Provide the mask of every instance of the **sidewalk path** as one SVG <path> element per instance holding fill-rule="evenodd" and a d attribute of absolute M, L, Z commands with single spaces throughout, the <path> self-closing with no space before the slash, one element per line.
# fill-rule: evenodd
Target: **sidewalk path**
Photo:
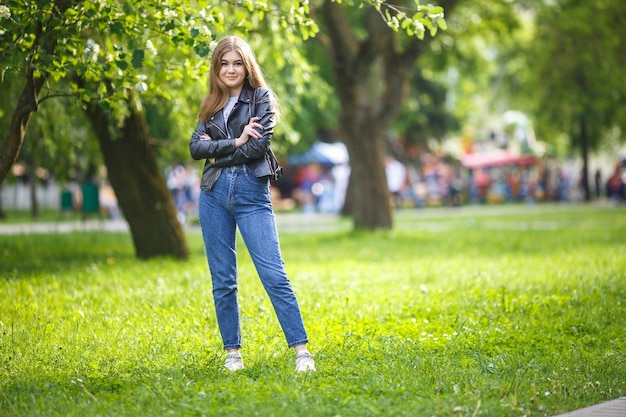
<path fill-rule="evenodd" d="M 553 417 L 626 417 L 626 397 L 622 397 L 615 400 L 603 403 L 585 408 L 559 415 Z"/>
<path fill-rule="evenodd" d="M 128 230 L 128 225 L 125 221 L 99 220 L 87 220 L 85 221 L 74 221 L 52 222 L 13 224 L 0 224 L 0 235 L 13 235 L 28 234 L 51 233 L 68 233 L 74 231 L 90 231 L 94 230 L 109 231 L 124 231 Z"/>
<path fill-rule="evenodd" d="M 128 223 L 124 220 L 94 219 L 89 219 L 84 221 L 77 220 L 53 222 L 38 222 L 18 224 L 0 224 L 0 235 L 13 235 L 47 233 L 67 233 L 75 231 L 97 231 L 124 232 L 129 230 Z M 350 230 L 350 222 L 341 220 L 338 216 L 333 215 L 290 213 L 276 213 L 276 221 L 279 232 L 318 232 L 344 230 Z M 183 226 L 186 231 L 200 231 L 199 224 Z"/>
<path fill-rule="evenodd" d="M 583 211 L 588 209 L 588 205 L 543 204 L 535 206 L 472 206 L 457 208 L 448 207 L 397 211 L 394 215 L 394 222 L 398 228 L 444 232 L 451 227 L 459 227 L 476 228 L 475 224 L 484 229 L 506 229 L 523 230 L 531 228 L 549 230 L 556 228 L 563 222 L 557 219 L 511 222 L 503 220 L 503 216 L 531 212 L 558 213 L 564 210 L 570 211 L 574 210 Z M 14 235 L 34 233 L 66 233 L 74 231 L 88 231 L 95 230 L 121 232 L 129 230 L 125 220 L 89 219 L 85 221 L 34 222 L 22 224 L 5 224 L 0 220 L 0 235 Z M 276 221 L 279 233 L 335 232 L 352 230 L 352 221 L 334 214 L 304 213 L 290 213 L 276 212 Z M 185 225 L 185 231 L 199 232 L 199 225 Z M 455 223 L 442 222 L 441 217 L 460 219 Z M 606 208 L 612 210 L 617 208 L 605 204 Z"/>

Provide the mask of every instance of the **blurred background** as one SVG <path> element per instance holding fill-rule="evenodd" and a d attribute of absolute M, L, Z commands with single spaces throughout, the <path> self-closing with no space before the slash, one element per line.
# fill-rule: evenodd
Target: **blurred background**
<path fill-rule="evenodd" d="M 367 2 L 361 7 L 319 0 L 295 9 L 286 1 L 272 5 L 250 2 L 245 6 L 199 2 L 192 7 L 167 2 L 147 5 L 140 2 L 87 2 L 80 7 L 64 1 L 27 7 L 19 1 L 0 4 L 2 76 L 0 84 L 0 129 L 3 146 L 0 218 L 12 210 L 28 210 L 35 219 L 42 208 L 136 221 L 135 206 L 155 207 L 146 188 L 166 189 L 166 214 L 182 224 L 194 222 L 202 163 L 189 158 L 188 143 L 206 87 L 211 49 L 224 34 L 238 33 L 250 42 L 281 104 L 281 122 L 272 143 L 286 174 L 272 186 L 276 210 L 353 215 L 356 228 L 391 228 L 394 210 L 474 204 L 535 204 L 545 202 L 618 202 L 624 199 L 626 100 L 626 6 L 622 0 L 577 1 L 571 0 L 446 0 L 418 10 L 414 2 L 397 2 L 378 8 Z M 34 92 L 37 99 L 21 135 L 15 124 L 24 102 Z"/>

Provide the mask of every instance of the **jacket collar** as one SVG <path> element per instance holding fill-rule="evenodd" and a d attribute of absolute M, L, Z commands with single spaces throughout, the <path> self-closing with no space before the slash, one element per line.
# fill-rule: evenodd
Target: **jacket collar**
<path fill-rule="evenodd" d="M 254 95 L 254 89 L 252 89 L 246 82 L 242 88 L 238 100 L 250 104 Z"/>

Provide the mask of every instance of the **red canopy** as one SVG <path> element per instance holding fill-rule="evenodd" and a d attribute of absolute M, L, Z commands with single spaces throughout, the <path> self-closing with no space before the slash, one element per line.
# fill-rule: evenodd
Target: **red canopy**
<path fill-rule="evenodd" d="M 461 157 L 461 162 L 465 167 L 470 169 L 481 168 L 485 168 L 498 166 L 513 165 L 526 166 L 535 164 L 537 158 L 533 155 L 517 155 L 505 150 L 494 150 L 494 151 L 466 154 Z"/>

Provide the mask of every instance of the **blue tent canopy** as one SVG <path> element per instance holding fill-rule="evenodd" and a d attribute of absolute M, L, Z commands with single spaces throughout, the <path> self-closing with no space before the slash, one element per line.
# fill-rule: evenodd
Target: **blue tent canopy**
<path fill-rule="evenodd" d="M 300 154 L 289 157 L 288 161 L 290 165 L 304 165 L 309 164 L 332 165 L 344 164 L 349 162 L 348 152 L 345 144 L 338 142 L 333 143 L 315 142 L 308 150 Z"/>

